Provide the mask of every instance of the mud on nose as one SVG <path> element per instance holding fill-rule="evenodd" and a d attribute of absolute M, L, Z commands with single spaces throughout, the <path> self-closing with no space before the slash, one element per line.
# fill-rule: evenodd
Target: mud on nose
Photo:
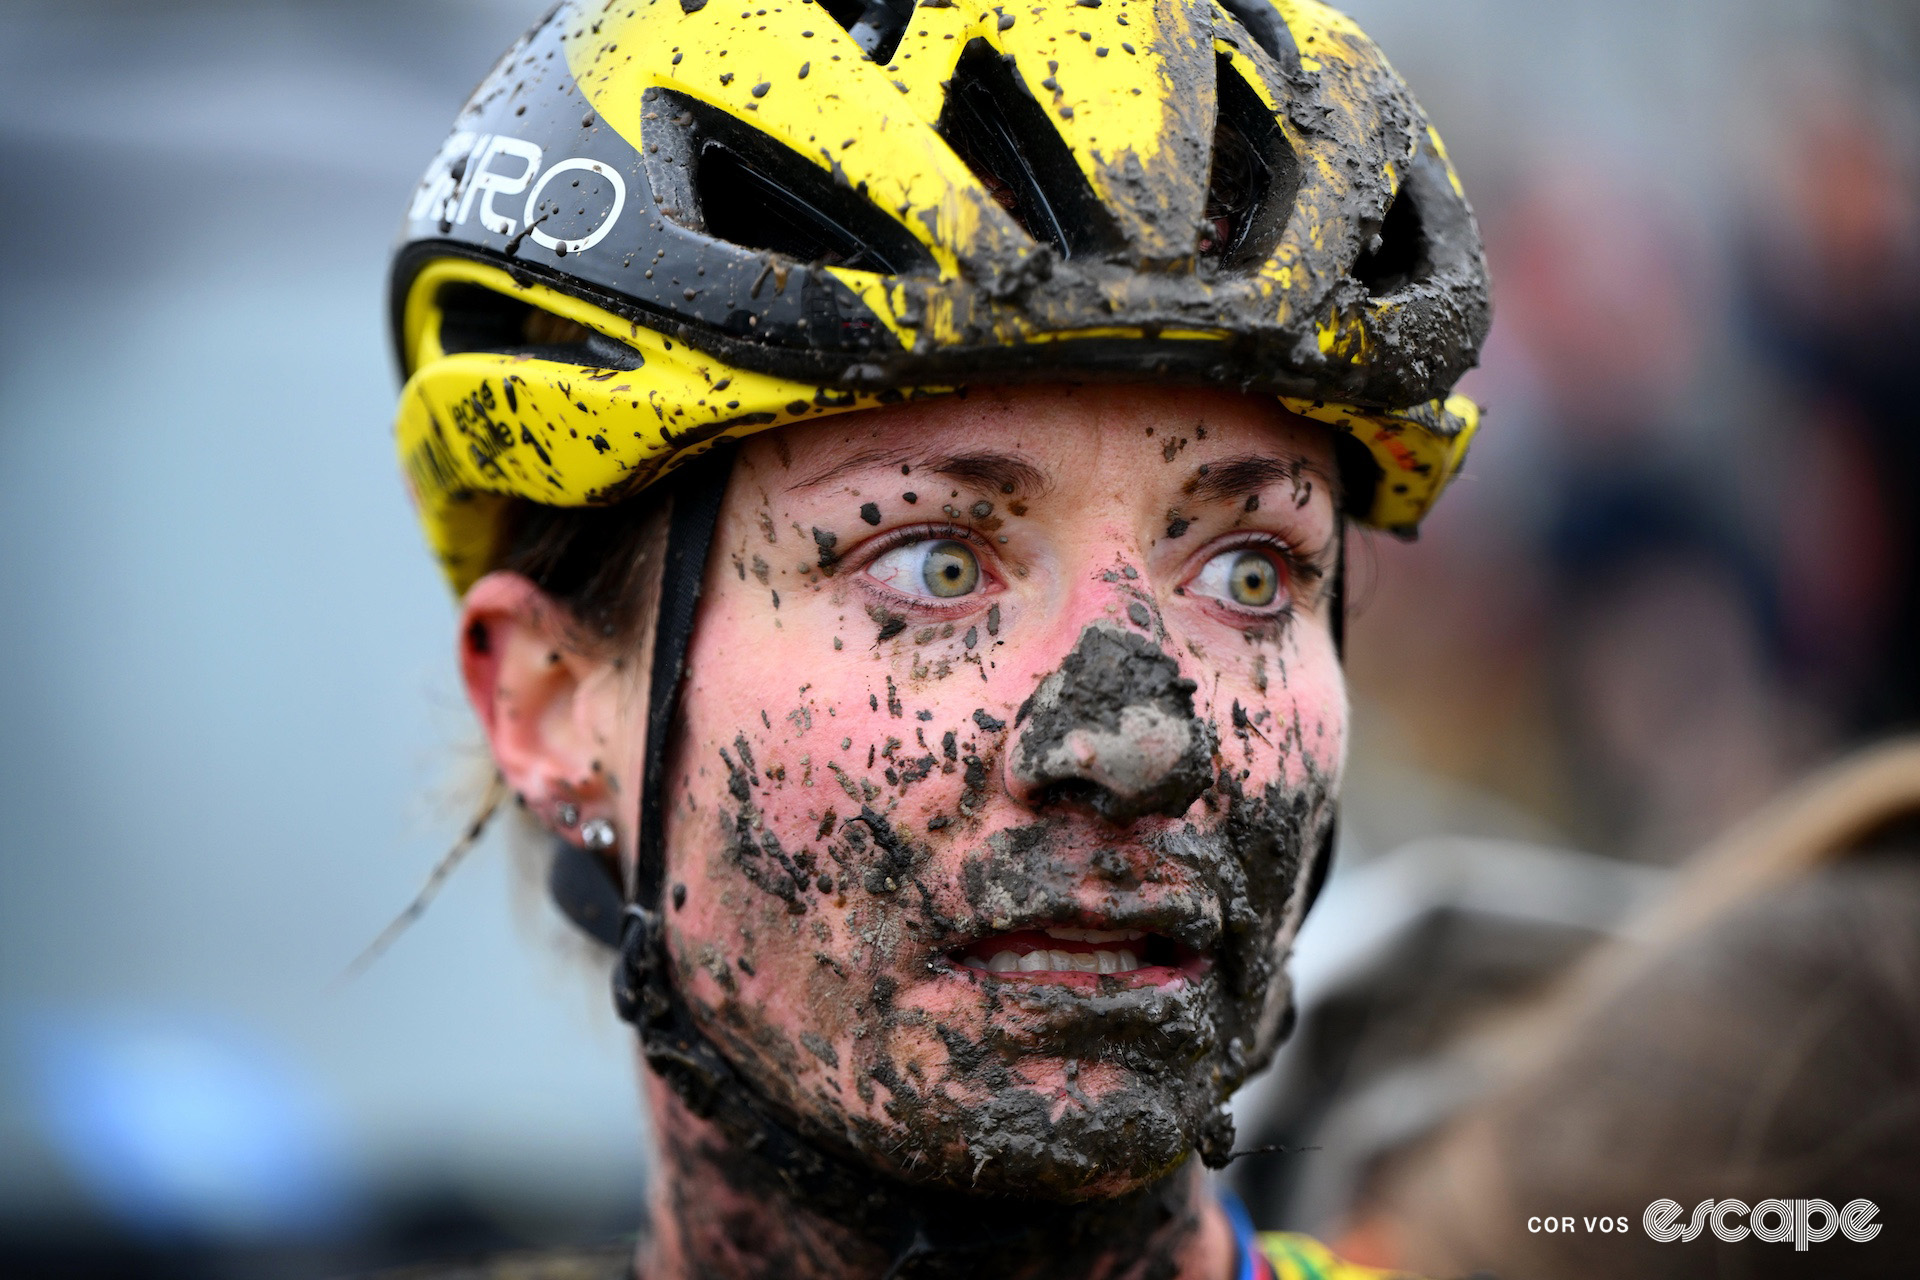
<path fill-rule="evenodd" d="M 1181 816 L 1210 784 L 1217 737 L 1213 728 L 1193 712 L 1194 682 L 1180 677 L 1177 663 L 1147 637 L 1098 622 L 1085 628 L 1071 653 L 1022 706 L 1014 719 L 1020 733 L 1011 753 L 1010 770 L 1016 790 L 1031 808 L 1057 803 L 1081 804 L 1114 823 L 1126 823 L 1151 813 Z"/>

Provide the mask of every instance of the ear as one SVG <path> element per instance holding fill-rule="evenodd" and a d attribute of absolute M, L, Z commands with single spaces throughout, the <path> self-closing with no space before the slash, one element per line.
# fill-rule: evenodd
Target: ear
<path fill-rule="evenodd" d="M 580 651 L 566 610 L 521 574 L 493 572 L 472 586 L 464 598 L 460 627 L 460 665 L 466 692 L 487 736 L 494 760 L 508 785 L 554 830 L 578 844 L 580 824 L 598 818 L 624 825 L 613 804 L 637 748 L 622 731 L 630 688 L 623 661 Z"/>

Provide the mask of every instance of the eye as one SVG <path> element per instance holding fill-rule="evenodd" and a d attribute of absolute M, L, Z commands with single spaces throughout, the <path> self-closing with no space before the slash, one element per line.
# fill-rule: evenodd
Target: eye
<path fill-rule="evenodd" d="M 879 557 L 867 571 L 873 578 L 907 595 L 945 599 L 963 597 L 975 591 L 981 579 L 980 565 L 972 549 L 962 542 L 950 539 L 928 539 L 898 546 Z"/>
<path fill-rule="evenodd" d="M 1244 608 L 1258 609 L 1271 606 L 1280 595 L 1281 571 L 1275 555 L 1259 548 L 1243 547 L 1216 555 L 1205 564 L 1193 582 L 1193 588 L 1198 592 Z"/>

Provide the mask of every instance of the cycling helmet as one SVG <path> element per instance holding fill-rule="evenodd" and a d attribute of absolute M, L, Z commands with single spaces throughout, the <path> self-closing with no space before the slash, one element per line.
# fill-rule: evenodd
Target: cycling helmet
<path fill-rule="evenodd" d="M 1052 0 L 1020 6 L 933 0 L 574 0 L 555 9 L 509 51 L 475 93 L 413 195 L 391 278 L 391 325 L 405 378 L 396 440 L 428 537 L 456 591 L 489 569 L 514 500 L 568 507 L 620 502 L 726 438 L 989 381 L 1118 379 L 1195 382 L 1270 394 L 1358 442 L 1344 452 L 1350 514 L 1377 527 L 1410 532 L 1459 466 L 1479 411 L 1451 388 L 1475 359 L 1490 319 L 1479 232 L 1440 139 L 1399 77 L 1351 20 L 1311 0 Z"/>

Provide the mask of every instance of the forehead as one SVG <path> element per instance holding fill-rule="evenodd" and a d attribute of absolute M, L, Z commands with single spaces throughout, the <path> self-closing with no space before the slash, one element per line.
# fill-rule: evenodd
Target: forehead
<path fill-rule="evenodd" d="M 1174 463 L 1180 453 L 1266 456 L 1335 480 L 1330 429 L 1291 414 L 1270 397 L 1202 389 L 1127 386 L 979 388 L 964 394 L 896 405 L 760 435 L 746 442 L 745 458 L 758 469 L 772 469 L 774 486 L 797 494 L 838 489 L 855 478 L 886 470 L 936 474 L 978 490 L 1030 494 L 1073 486 L 1105 465 L 1132 467 L 1148 459 Z M 1140 477 L 1164 475 L 1171 484 L 1186 468 L 1156 468 Z"/>

